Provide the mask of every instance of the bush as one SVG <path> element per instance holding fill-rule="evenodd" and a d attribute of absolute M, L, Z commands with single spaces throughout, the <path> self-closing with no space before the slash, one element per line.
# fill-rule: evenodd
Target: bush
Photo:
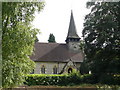
<path fill-rule="evenodd" d="M 94 84 L 98 83 L 97 77 L 93 74 L 85 74 L 81 76 L 81 82 L 83 83 Z"/>
<path fill-rule="evenodd" d="M 107 75 L 105 74 L 101 76 L 100 79 L 100 83 L 104 84 L 113 85 L 120 85 L 120 75 Z"/>
<path fill-rule="evenodd" d="M 79 72 L 75 70 L 73 70 L 73 72 L 69 74 L 68 75 L 70 85 L 76 84 L 80 84 L 81 82 L 81 77 L 79 76 L 81 76 Z"/>
<path fill-rule="evenodd" d="M 51 75 L 37 74 L 30 74 L 28 75 L 27 75 L 25 84 L 30 85 L 28 86 L 33 85 L 58 85 L 58 81 L 59 83 L 61 81 L 61 77 L 65 77 L 65 75 Z"/>
<path fill-rule="evenodd" d="M 77 85 L 83 83 L 92 83 L 93 82 L 92 75 L 82 75 L 82 76 L 78 73 L 80 72 L 75 72 L 77 71 L 74 72 L 67 75 L 48 75 L 44 74 L 46 75 L 42 74 L 31 74 L 27 75 L 25 84 L 30 85 L 28 86 L 33 85 L 54 85 L 65 86 L 69 85 L 70 86 Z"/>
<path fill-rule="evenodd" d="M 112 76 L 108 75 L 103 75 L 98 82 L 97 76 L 93 74 L 89 74 L 81 75 L 77 72 L 74 72 L 69 74 L 63 75 L 54 75 L 38 74 L 31 74 L 27 75 L 25 84 L 30 86 L 31 85 L 53 85 L 64 86 L 68 86 L 66 85 L 70 86 L 82 84 L 88 83 L 86 84 L 94 84 L 99 83 L 103 84 L 116 85 L 120 85 L 120 75 L 116 75 Z"/>
<path fill-rule="evenodd" d="M 28 86 L 33 85 L 57 85 L 61 86 L 74 85 L 82 83 L 81 82 L 81 78 L 79 72 L 74 71 L 74 72 L 69 74 L 63 75 L 64 74 L 60 75 L 53 75 L 49 74 L 51 75 L 41 74 L 31 74 L 27 75 L 25 84 L 30 85 Z"/>

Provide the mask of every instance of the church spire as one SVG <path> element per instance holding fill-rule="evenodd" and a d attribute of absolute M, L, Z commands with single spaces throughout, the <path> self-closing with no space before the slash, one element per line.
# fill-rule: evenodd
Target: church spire
<path fill-rule="evenodd" d="M 66 40 L 67 44 L 71 39 L 73 40 L 74 38 L 75 41 L 79 41 L 80 39 L 78 35 L 77 36 L 76 28 L 75 24 L 72 10 L 71 11 L 71 15 L 70 19 L 69 28 Z M 75 40 L 76 39 L 78 40 Z"/>

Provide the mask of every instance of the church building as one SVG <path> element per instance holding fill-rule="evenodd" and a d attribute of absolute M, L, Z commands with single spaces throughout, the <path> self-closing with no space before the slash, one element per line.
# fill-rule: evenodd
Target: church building
<path fill-rule="evenodd" d="M 74 21 L 73 13 L 71 11 L 71 14 L 69 26 L 68 33 L 65 41 L 67 42 L 63 44 L 59 43 L 41 43 L 39 42 L 35 43 L 35 48 L 34 53 L 30 58 L 35 62 L 36 66 L 34 70 L 34 73 L 37 74 L 55 74 L 70 73 L 74 70 L 73 69 L 79 70 L 80 68 L 81 62 L 83 62 L 84 56 L 84 55 L 81 49 L 80 48 L 80 38 L 77 33 Z"/>

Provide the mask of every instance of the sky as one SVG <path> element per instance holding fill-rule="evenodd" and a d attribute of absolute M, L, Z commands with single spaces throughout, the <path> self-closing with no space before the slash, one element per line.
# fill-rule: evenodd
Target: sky
<path fill-rule="evenodd" d="M 87 0 L 45 0 L 45 6 L 43 10 L 39 13 L 35 13 L 35 18 L 32 24 L 33 24 L 33 27 L 36 28 L 40 29 L 40 31 L 41 33 L 37 35 L 37 36 L 39 40 L 39 42 L 48 42 L 49 34 L 52 32 L 55 37 L 56 42 L 59 43 L 65 43 L 65 40 L 67 36 L 69 26 L 71 11 L 72 9 L 73 13 L 74 19 L 76 27 L 77 32 L 80 37 L 82 36 L 83 25 L 85 16 L 86 15 L 90 12 L 90 10 L 86 8 L 86 4 Z"/>

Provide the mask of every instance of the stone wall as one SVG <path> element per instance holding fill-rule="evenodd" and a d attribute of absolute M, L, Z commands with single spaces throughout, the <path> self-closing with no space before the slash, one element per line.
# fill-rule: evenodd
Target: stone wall
<path fill-rule="evenodd" d="M 35 62 L 36 63 L 36 66 L 34 72 L 35 74 L 41 74 L 41 68 L 44 65 L 45 66 L 45 74 L 53 74 L 53 68 L 56 66 L 57 67 L 57 74 L 61 72 L 61 70 L 63 70 L 63 68 L 64 68 L 64 73 L 67 73 L 67 70 L 70 67 L 74 68 L 75 69 L 79 68 L 80 65 L 80 63 L 75 64 L 75 66 L 73 64 L 72 62 L 68 62 L 67 65 L 66 65 L 66 62 L 60 62 L 58 63 L 58 62 Z M 67 66 L 65 67 L 65 65 Z M 75 66 L 77 66 L 75 67 Z M 65 67 L 65 68 L 64 67 Z M 77 68 L 76 67 L 77 67 Z"/>
<path fill-rule="evenodd" d="M 58 71 L 57 69 L 58 73 L 57 71 L 58 74 L 62 69 L 64 67 L 65 63 L 51 62 L 34 62 L 36 63 L 36 67 L 34 71 L 35 74 L 40 74 L 41 72 L 41 68 L 43 64 L 45 67 L 45 74 L 53 74 L 53 70 L 54 66 L 57 66 Z"/>

